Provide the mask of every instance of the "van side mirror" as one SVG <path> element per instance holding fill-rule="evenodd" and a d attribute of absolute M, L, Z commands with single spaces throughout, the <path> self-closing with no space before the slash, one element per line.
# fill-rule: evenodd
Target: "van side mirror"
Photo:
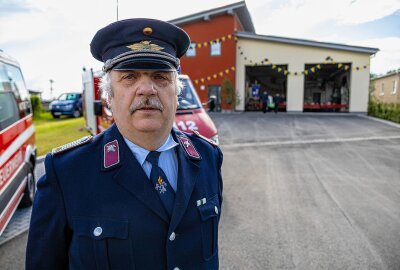
<path fill-rule="evenodd" d="M 94 103 L 94 114 L 97 116 L 102 116 L 103 107 L 102 102 L 101 100 L 95 100 Z"/>

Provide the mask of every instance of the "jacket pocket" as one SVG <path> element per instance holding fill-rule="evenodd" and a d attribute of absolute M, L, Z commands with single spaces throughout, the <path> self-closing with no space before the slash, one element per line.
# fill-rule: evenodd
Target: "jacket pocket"
<path fill-rule="evenodd" d="M 205 260 L 209 260 L 217 253 L 218 245 L 218 215 L 220 211 L 220 208 L 217 195 L 210 197 L 210 199 L 206 199 L 206 203 L 199 206 L 198 207 L 202 223 L 201 226 L 202 235 L 203 255 Z"/>
<path fill-rule="evenodd" d="M 118 220 L 99 218 L 74 218 L 73 223 L 74 235 L 76 246 L 71 246 L 71 248 L 77 248 L 82 266 L 82 268 L 89 269 L 105 270 L 114 269 L 133 269 L 132 251 L 129 236 L 129 224 L 128 220 Z"/>

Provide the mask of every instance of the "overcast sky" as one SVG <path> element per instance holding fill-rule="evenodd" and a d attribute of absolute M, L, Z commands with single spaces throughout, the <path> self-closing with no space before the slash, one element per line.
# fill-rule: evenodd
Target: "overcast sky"
<path fill-rule="evenodd" d="M 81 72 L 83 66 L 97 70 L 101 69 L 102 64 L 92 58 L 89 49 L 89 43 L 97 30 L 117 19 L 117 0 L 71 0 L 65 1 L 43 0 L 0 0 L 0 49 L 17 59 L 21 65 L 28 88 L 43 91 L 45 96 L 49 95 L 50 79 L 54 80 L 54 95 L 68 91 L 82 91 Z M 371 73 L 381 74 L 400 67 L 400 0 L 245 0 L 257 34 L 297 38 L 378 48 L 379 52 L 371 58 Z M 233 0 L 200 0 L 196 1 L 162 0 L 144 1 L 118 0 L 119 19 L 143 17 L 168 20 L 237 2 Z"/>

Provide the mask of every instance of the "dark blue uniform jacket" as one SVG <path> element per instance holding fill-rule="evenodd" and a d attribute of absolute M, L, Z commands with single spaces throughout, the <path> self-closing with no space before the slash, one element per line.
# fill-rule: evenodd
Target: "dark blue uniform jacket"
<path fill-rule="evenodd" d="M 199 154 L 201 158 L 193 158 L 188 154 L 184 144 L 177 145 L 176 150 L 178 158 L 178 183 L 173 214 L 170 220 L 152 184 L 124 141 L 115 124 L 88 143 L 56 155 L 48 154 L 45 161 L 46 173 L 38 182 L 38 188 L 34 202 L 27 247 L 26 270 L 36 269 L 152 269 L 202 269 L 207 270 L 218 269 L 218 225 L 221 213 L 222 193 L 222 183 L 221 174 L 222 154 L 219 148 L 194 135 L 185 134 Z M 117 139 L 119 147 L 119 162 L 108 168 L 104 168 L 104 145 Z M 178 131 L 173 130 L 172 134 L 177 142 Z"/>

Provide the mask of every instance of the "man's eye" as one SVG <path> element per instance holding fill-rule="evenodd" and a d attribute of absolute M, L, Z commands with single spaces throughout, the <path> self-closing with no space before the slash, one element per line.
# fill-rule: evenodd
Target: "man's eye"
<path fill-rule="evenodd" d="M 156 74 L 152 77 L 154 77 L 154 79 L 159 80 L 167 80 L 167 77 L 164 75 L 160 74 Z"/>
<path fill-rule="evenodd" d="M 127 74 L 123 76 L 123 79 L 127 80 L 131 80 L 136 78 L 137 77 L 133 74 Z"/>

